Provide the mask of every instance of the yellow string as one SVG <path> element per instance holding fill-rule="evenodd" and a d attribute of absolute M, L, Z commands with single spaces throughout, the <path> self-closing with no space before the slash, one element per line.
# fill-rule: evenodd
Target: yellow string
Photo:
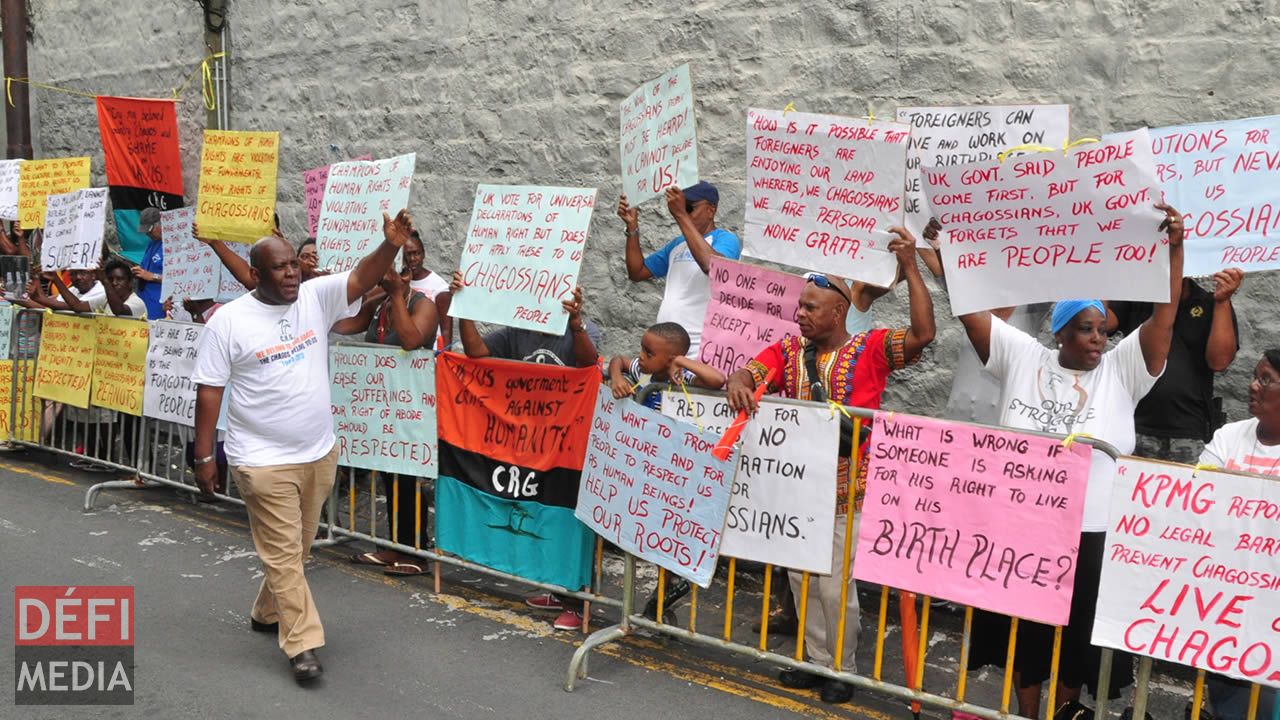
<path fill-rule="evenodd" d="M 796 111 L 796 109 L 793 102 L 788 102 L 788 104 L 783 108 L 783 112 L 784 116 L 790 112 Z"/>
<path fill-rule="evenodd" d="M 875 120 L 874 108 L 868 103 L 868 117 L 867 115 L 868 122 L 868 126 L 872 125 Z"/>
<path fill-rule="evenodd" d="M 676 383 L 681 389 L 690 408 L 694 407 L 693 401 L 682 376 L 676 380 Z M 700 421 L 700 418 L 695 412 L 694 417 L 696 427 L 700 433 L 704 431 Z"/>
<path fill-rule="evenodd" d="M 998 162 L 1002 164 L 1009 155 L 1018 152 L 1053 152 L 1055 148 L 1043 145 L 1035 144 L 1025 144 L 1012 147 L 998 154 L 997 157 Z"/>
<path fill-rule="evenodd" d="M 1062 446 L 1069 449 L 1075 441 L 1081 438 L 1092 438 L 1091 434 L 1083 433 L 1071 433 L 1064 438 L 1062 442 Z"/>
<path fill-rule="evenodd" d="M 1096 143 L 1100 140 L 1096 138 L 1082 138 L 1068 143 L 1065 139 L 1062 147 L 1064 155 L 1072 148 L 1076 147 L 1076 146 L 1088 143 Z"/>
<path fill-rule="evenodd" d="M 1199 464 L 1199 463 L 1194 466 L 1193 471 L 1193 477 L 1195 477 L 1197 473 L 1203 470 L 1212 471 L 1216 471 L 1220 469 L 1219 467 L 1214 465 L 1208 464 Z"/>
<path fill-rule="evenodd" d="M 210 110 L 215 109 L 216 97 L 214 91 L 212 79 L 212 72 L 209 64 L 211 60 L 218 59 L 225 57 L 225 53 L 219 52 L 210 55 L 203 59 L 180 88 L 171 90 L 175 100 L 189 86 L 197 73 L 203 74 L 202 93 L 206 106 Z M 10 107 L 15 106 L 12 96 L 12 84 L 16 82 L 23 83 L 29 86 L 87 98 L 97 98 L 99 94 L 91 93 L 40 82 L 32 80 L 28 77 L 17 77 L 5 76 L 6 86 L 6 99 Z"/>
<path fill-rule="evenodd" d="M 847 418 L 853 418 L 844 406 L 829 399 L 827 401 L 831 411 L 831 416 L 834 420 L 837 411 L 843 414 Z"/>

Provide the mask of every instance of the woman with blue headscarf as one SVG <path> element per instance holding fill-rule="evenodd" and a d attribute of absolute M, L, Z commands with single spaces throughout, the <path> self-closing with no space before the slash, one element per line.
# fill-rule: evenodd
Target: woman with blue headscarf
<path fill-rule="evenodd" d="M 1138 403 L 1165 370 L 1182 283 L 1183 217 L 1167 204 L 1155 206 L 1167 215 L 1158 228 L 1167 232 L 1170 255 L 1170 301 L 1155 305 L 1150 319 L 1107 352 L 1106 309 L 1100 300 L 1058 301 L 1052 313 L 1051 329 L 1057 344 L 1056 352 L 985 311 L 959 317 L 985 369 L 1000 381 L 1001 426 L 1061 434 L 1081 433 L 1106 442 L 1125 454 L 1133 452 L 1135 441 L 1134 411 Z M 1093 685 L 1098 680 L 1099 650 L 1090 644 L 1115 466 L 1108 456 L 1095 452 L 1091 463 L 1069 624 L 1064 628 L 1058 702 L 1077 701 L 1083 684 Z M 1020 626 L 1016 663 L 1020 715 L 1039 717 L 1040 685 L 1049 678 L 1053 634 L 1050 628 L 1026 622 Z M 1110 685 L 1114 692 L 1132 682 L 1132 658 L 1117 652 Z M 1007 638 L 986 638 L 999 648 L 999 662 L 1003 664 Z M 975 642 L 975 660 L 982 664 L 984 654 Z"/>

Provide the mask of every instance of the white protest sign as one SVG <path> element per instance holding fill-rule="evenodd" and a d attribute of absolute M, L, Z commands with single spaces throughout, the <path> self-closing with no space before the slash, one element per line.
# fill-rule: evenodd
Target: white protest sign
<path fill-rule="evenodd" d="M 574 515 L 589 528 L 630 554 L 657 564 L 701 586 L 708 587 L 715 572 L 733 479 L 736 454 L 720 461 L 711 454 L 718 436 L 681 423 L 630 400 L 615 400 L 606 384 L 598 388 L 597 402 Z"/>
<path fill-rule="evenodd" d="M 953 165 L 994 160 L 1001 151 L 1021 145 L 1062 147 L 1070 135 L 1070 105 L 1001 105 L 995 106 L 922 107 L 901 107 L 897 109 L 896 121 L 911 125 L 911 137 L 908 145 L 905 196 L 906 226 L 923 246 L 923 232 L 930 218 L 924 195 L 920 168 Z"/>
<path fill-rule="evenodd" d="M 837 486 L 836 474 L 840 422 L 829 408 L 799 406 L 766 399 L 742 432 L 738 469 L 733 484 L 721 551 L 723 555 L 826 575 L 833 571 L 831 546 L 834 529 Z M 736 417 L 725 399 L 696 395 L 688 399 L 679 392 L 662 392 L 662 413 L 720 437 Z"/>
<path fill-rule="evenodd" d="M 0 361 L 10 360 L 12 353 L 11 353 L 13 322 L 15 313 L 19 310 L 19 306 L 6 302 L 0 302 Z"/>
<path fill-rule="evenodd" d="M 1280 115 L 1149 129 L 1158 175 L 1168 203 L 1184 214 L 1186 234 L 1184 276 L 1210 275 L 1226 268 L 1239 267 L 1247 272 L 1280 269 L 1280 189 L 1273 180 L 1280 169 Z"/>
<path fill-rule="evenodd" d="M 1166 216 L 1153 205 L 1161 200 L 1146 130 L 1106 136 L 1098 143 L 1079 146 L 1068 152 L 1046 152 L 989 162 L 923 169 L 924 186 L 931 213 L 949 231 L 941 250 L 953 313 L 960 315 L 993 308 L 1078 298 L 1164 302 L 1169 299 L 1169 257 L 1166 234 L 1158 228 Z"/>
<path fill-rule="evenodd" d="M 40 252 L 42 271 L 54 271 L 68 269 L 93 269 L 100 265 L 106 213 L 107 188 L 87 188 L 63 194 L 52 194 L 47 197 L 43 241 Z"/>
<path fill-rule="evenodd" d="M 164 261 L 161 298 L 173 298 L 176 308 L 185 299 L 200 299 L 213 298 L 218 295 L 222 266 L 212 248 L 196 239 L 192 230 L 195 207 L 185 207 L 160 213 Z"/>
<path fill-rule="evenodd" d="M 450 316 L 557 334 L 564 334 L 568 318 L 561 301 L 571 298 L 578 279 L 586 239 L 596 195 L 596 189 L 530 186 L 479 185 L 459 265 L 465 290 L 454 295 L 450 308 Z"/>
<path fill-rule="evenodd" d="M 699 181 L 693 96 L 689 65 L 685 64 L 639 87 L 620 106 L 620 150 L 623 192 L 633 206 L 663 194 L 668 187 L 688 187 Z"/>
<path fill-rule="evenodd" d="M 902 224 L 907 142 L 911 128 L 899 123 L 795 112 L 750 109 L 747 118 L 747 185 L 744 255 L 794 266 L 828 272 L 884 287 L 892 286 L 898 270 L 898 258 L 887 250 L 891 235 L 887 228 Z"/>
<path fill-rule="evenodd" d="M 1118 462 L 1091 643 L 1280 688 L 1280 537 L 1280 484 L 1273 479 L 1255 478 L 1133 458 L 1121 458 Z"/>
<path fill-rule="evenodd" d="M 196 401 L 196 386 L 191 380 L 196 365 L 197 349 L 205 327 L 201 325 L 162 320 L 151 322 L 146 362 L 146 378 L 143 397 L 143 416 L 193 427 Z"/>
<path fill-rule="evenodd" d="M 416 159 L 415 152 L 378 161 L 349 161 L 332 164 L 327 176 L 316 233 L 319 268 L 332 272 L 343 272 L 353 269 L 360 260 L 374 250 L 383 239 L 383 213 L 393 217 L 408 205 Z"/>
<path fill-rule="evenodd" d="M 18 207 L 20 171 L 21 158 L 11 160 L 0 160 L 0 219 L 7 220 L 19 220 Z"/>
<path fill-rule="evenodd" d="M 239 297 L 247 292 L 247 288 L 238 281 L 230 270 L 224 264 L 220 270 L 219 280 L 216 301 L 222 303 L 228 302 Z M 223 245 L 242 258 L 247 265 L 251 245 L 237 242 L 228 242 Z"/>

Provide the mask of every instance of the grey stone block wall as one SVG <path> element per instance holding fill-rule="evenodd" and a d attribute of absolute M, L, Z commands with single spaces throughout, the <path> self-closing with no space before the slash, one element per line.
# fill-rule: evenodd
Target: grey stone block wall
<path fill-rule="evenodd" d="M 745 110 L 751 106 L 780 108 L 790 101 L 804 111 L 890 117 L 897 105 L 1039 102 L 1070 103 L 1076 138 L 1124 129 L 1276 113 L 1280 84 L 1280 20 L 1276 0 L 984 0 L 940 2 L 876 0 L 675 2 L 460 0 L 232 0 L 229 12 L 232 128 L 281 131 L 279 208 L 287 235 L 300 239 L 306 230 L 302 170 L 366 152 L 379 156 L 418 152 L 412 212 L 427 238 L 429 267 L 447 274 L 457 261 L 477 182 L 580 185 L 601 190 L 582 279 L 591 312 L 606 328 L 605 350 L 634 352 L 640 331 L 656 313 L 660 285 L 628 283 L 622 261 L 623 227 L 611 211 L 618 191 L 617 104 L 641 82 L 687 60 L 693 66 L 702 175 L 721 187 L 720 224 L 737 231 L 742 226 Z M 182 84 L 205 54 L 199 6 L 187 0 L 118 0 L 109 4 L 68 0 L 29 0 L 32 15 L 31 76 L 43 81 L 105 94 L 158 96 Z M 1280 344 L 1280 325 L 1272 311 L 1280 281 L 1270 273 L 1250 276 L 1237 302 L 1242 348 L 1235 365 L 1218 383 L 1232 419 L 1241 418 L 1249 373 L 1264 347 Z M 34 89 L 37 154 L 44 156 L 91 154 L 97 183 L 104 175 L 92 101 Z M 888 406 L 931 414 L 945 403 L 957 343 L 964 341 L 942 293 L 935 293 L 941 333 L 923 363 L 890 382 Z M 196 81 L 180 102 L 188 194 L 193 197 L 204 114 Z M 671 219 L 651 201 L 642 211 L 642 227 L 650 247 L 675 233 Z M 905 288 L 877 303 L 878 318 L 886 324 L 905 322 Z"/>

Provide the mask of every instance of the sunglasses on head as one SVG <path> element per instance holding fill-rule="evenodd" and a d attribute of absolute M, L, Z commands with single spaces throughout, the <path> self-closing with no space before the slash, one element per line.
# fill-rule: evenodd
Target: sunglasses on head
<path fill-rule="evenodd" d="M 812 283 L 821 288 L 831 290 L 836 292 L 852 306 L 852 301 L 843 289 L 838 285 L 829 280 L 826 276 L 820 273 L 813 272 L 809 272 L 804 275 L 805 282 Z"/>

